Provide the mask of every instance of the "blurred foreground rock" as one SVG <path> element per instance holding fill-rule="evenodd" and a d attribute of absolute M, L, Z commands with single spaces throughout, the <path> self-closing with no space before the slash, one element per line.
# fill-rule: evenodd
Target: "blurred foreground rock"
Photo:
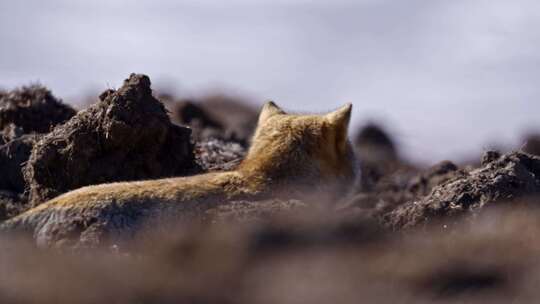
<path fill-rule="evenodd" d="M 20 238 L 0 238 L 0 263 L 3 267 L 0 282 L 0 301 L 7 304 L 115 303 L 230 303 L 269 304 L 332 303 L 535 303 L 540 297 L 537 285 L 540 280 L 540 243 L 535 240 L 540 233 L 539 209 L 506 208 L 490 210 L 472 222 L 461 222 L 451 232 L 432 229 L 395 237 L 379 228 L 369 219 L 358 217 L 340 217 L 327 212 L 309 212 L 305 209 L 295 214 L 258 222 L 225 222 L 210 226 L 192 224 L 176 226 L 126 247 L 117 246 L 78 253 L 54 250 L 37 250 Z"/>

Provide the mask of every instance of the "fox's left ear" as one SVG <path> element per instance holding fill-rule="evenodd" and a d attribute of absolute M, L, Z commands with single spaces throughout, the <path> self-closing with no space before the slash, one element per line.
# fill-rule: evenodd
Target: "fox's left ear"
<path fill-rule="evenodd" d="M 352 103 L 348 103 L 336 110 L 325 115 L 325 118 L 329 124 L 335 131 L 336 139 L 336 143 L 340 149 L 345 149 L 347 141 L 348 130 L 351 116 L 352 108 Z"/>
<path fill-rule="evenodd" d="M 267 101 L 269 102 L 266 102 L 261 111 L 259 115 L 258 124 L 261 124 L 269 118 L 275 115 L 282 114 L 286 114 L 283 110 L 272 101 Z"/>

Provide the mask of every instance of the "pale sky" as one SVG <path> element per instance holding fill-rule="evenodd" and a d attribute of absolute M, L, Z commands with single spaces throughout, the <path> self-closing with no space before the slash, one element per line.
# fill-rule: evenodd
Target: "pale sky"
<path fill-rule="evenodd" d="M 501 0 L 315 1 L 270 0 L 246 1 L 194 0 L 190 1 L 154 0 L 133 1 L 20 0 L 0 2 L 0 87 L 9 88 L 39 81 L 52 89 L 54 94 L 68 102 L 93 90 L 100 91 L 108 87 L 118 87 L 131 72 L 146 73 L 156 85 L 167 84 L 180 94 L 196 94 L 209 89 L 222 88 L 246 94 L 258 103 L 270 98 L 286 108 L 298 111 L 320 112 L 333 109 L 346 102 L 354 103 L 354 125 L 358 126 L 370 119 L 381 120 L 398 139 L 406 156 L 413 159 L 433 161 L 475 156 L 492 143 L 520 144 L 520 136 L 527 131 L 540 129 L 540 2 L 531 0 Z"/>

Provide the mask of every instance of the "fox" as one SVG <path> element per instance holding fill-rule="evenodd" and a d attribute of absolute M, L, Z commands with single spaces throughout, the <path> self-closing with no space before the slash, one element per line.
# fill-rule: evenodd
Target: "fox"
<path fill-rule="evenodd" d="M 95 236 L 116 240 L 127 237 L 135 237 L 144 227 L 160 225 L 165 220 L 181 220 L 200 215 L 212 208 L 230 201 L 272 198 L 293 199 L 308 195 L 315 197 L 321 195 L 344 196 L 358 177 L 358 166 L 351 144 L 348 139 L 348 132 L 351 116 L 352 104 L 348 103 L 334 111 L 323 114 L 288 114 L 273 102 L 269 101 L 262 106 L 247 155 L 235 170 L 220 172 L 212 172 L 191 176 L 166 178 L 152 180 L 108 183 L 83 187 L 63 194 L 39 205 L 1 224 L 0 231 L 18 231 L 30 233 L 39 246 L 48 246 L 67 240 L 81 241 L 94 238 L 87 235 L 91 230 Z"/>

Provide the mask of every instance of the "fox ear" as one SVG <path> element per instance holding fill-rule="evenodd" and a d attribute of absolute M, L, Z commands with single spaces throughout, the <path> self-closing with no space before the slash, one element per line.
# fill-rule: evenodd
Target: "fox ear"
<path fill-rule="evenodd" d="M 347 103 L 347 104 L 334 111 L 329 113 L 324 116 L 330 126 L 334 129 L 336 137 L 336 143 L 339 149 L 345 149 L 347 141 L 348 132 L 349 124 L 351 116 L 352 108 L 352 103 Z"/>
<path fill-rule="evenodd" d="M 275 115 L 282 114 L 286 114 L 283 110 L 276 105 L 273 101 L 268 101 L 263 107 L 259 115 L 258 123 L 260 124 L 265 121 L 269 118 Z"/>
<path fill-rule="evenodd" d="M 350 120 L 352 108 L 352 103 L 348 103 L 336 110 L 325 115 L 325 117 L 330 124 L 336 127 L 341 128 L 347 131 Z"/>

